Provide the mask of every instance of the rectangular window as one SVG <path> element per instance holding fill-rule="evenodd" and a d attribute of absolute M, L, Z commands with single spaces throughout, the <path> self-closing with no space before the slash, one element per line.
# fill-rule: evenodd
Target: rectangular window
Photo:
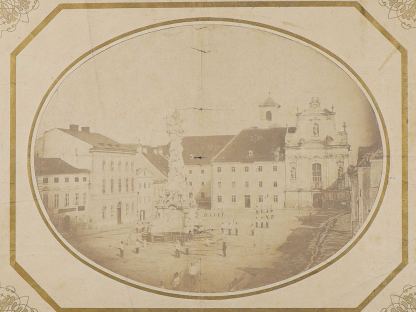
<path fill-rule="evenodd" d="M 58 209 L 59 207 L 59 194 L 55 194 L 54 197 L 54 208 Z"/>
<path fill-rule="evenodd" d="M 54 183 L 59 183 L 59 177 L 54 177 Z"/>
<path fill-rule="evenodd" d="M 218 181 L 217 184 L 218 184 L 218 188 L 221 188 L 222 183 L 220 182 L 222 181 Z"/>
<path fill-rule="evenodd" d="M 125 167 L 125 171 L 128 171 L 129 169 L 129 165 L 127 161 L 126 160 Z"/>
<path fill-rule="evenodd" d="M 86 195 L 88 194 L 84 193 L 83 192 L 83 197 L 82 201 L 84 206 L 86 205 L 86 198 L 87 196 Z"/>
<path fill-rule="evenodd" d="M 246 171 L 244 172 L 249 172 L 249 167 L 247 166 L 245 166 L 244 170 Z"/>
<path fill-rule="evenodd" d="M 189 181 L 189 185 L 192 186 L 192 181 Z"/>
<path fill-rule="evenodd" d="M 232 195 L 231 201 L 234 203 L 236 202 L 236 195 Z"/>
<path fill-rule="evenodd" d="M 276 172 L 277 172 L 277 165 L 274 165 L 273 167 L 273 171 Z"/>
<path fill-rule="evenodd" d="M 74 203 L 75 205 L 79 205 L 79 193 L 75 193 L 75 199 Z"/>
<path fill-rule="evenodd" d="M 79 177 L 75 177 L 74 181 L 75 179 L 75 182 L 79 182 Z"/>
<path fill-rule="evenodd" d="M 217 172 L 220 173 L 221 173 L 221 167 L 217 167 Z"/>
<path fill-rule="evenodd" d="M 220 203 L 222 202 L 222 196 L 220 195 L 218 196 L 217 197 L 217 202 Z"/>
<path fill-rule="evenodd" d="M 129 192 L 129 181 L 127 177 L 125 180 L 126 188 L 126 192 Z"/>
<path fill-rule="evenodd" d="M 236 186 L 236 182 L 234 181 L 232 181 L 232 187 L 235 188 Z"/>
<path fill-rule="evenodd" d="M 192 199 L 193 197 L 193 193 L 191 192 L 189 192 L 189 198 Z"/>
<path fill-rule="evenodd" d="M 69 205 L 69 199 L 70 201 L 69 197 L 69 193 L 66 193 L 65 196 L 65 207 L 68 207 Z"/>
<path fill-rule="evenodd" d="M 121 179 L 118 179 L 118 191 L 121 192 L 122 190 L 122 184 Z"/>
<path fill-rule="evenodd" d="M 201 186 L 205 186 L 205 182 L 203 180 L 201 183 Z"/>
<path fill-rule="evenodd" d="M 259 181 L 258 185 L 259 183 L 259 187 L 262 187 L 263 185 L 262 181 Z"/>
<path fill-rule="evenodd" d="M 247 181 L 245 181 L 245 187 L 249 187 L 249 182 Z"/>
<path fill-rule="evenodd" d="M 87 180 L 87 178 L 85 177 L 83 177 L 83 182 L 86 182 Z"/>
<path fill-rule="evenodd" d="M 126 215 L 130 214 L 129 213 L 129 205 L 130 204 L 126 203 Z"/>
<path fill-rule="evenodd" d="M 65 182 L 69 182 L 69 178 L 67 177 L 65 177 Z"/>
<path fill-rule="evenodd" d="M 258 172 L 262 172 L 262 168 L 263 170 L 262 166 L 258 166 Z"/>
<path fill-rule="evenodd" d="M 204 169 L 201 169 L 201 174 L 204 174 L 205 173 Z"/>
<path fill-rule="evenodd" d="M 114 191 L 114 181 L 115 180 L 111 179 L 110 184 L 110 190 L 112 194 Z"/>
<path fill-rule="evenodd" d="M 192 174 L 192 170 L 191 169 L 187 172 L 190 174 Z"/>
<path fill-rule="evenodd" d="M 134 182 L 134 178 L 131 178 L 131 189 L 133 193 L 135 191 Z"/>
<path fill-rule="evenodd" d="M 48 193 L 43 193 L 42 196 L 42 200 L 45 208 L 48 209 L 49 207 L 48 197 Z"/>
<path fill-rule="evenodd" d="M 234 174 L 235 171 L 235 167 L 232 167 L 231 170 Z"/>
<path fill-rule="evenodd" d="M 261 203 L 263 202 L 263 195 L 259 195 L 258 198 L 258 202 Z"/>
<path fill-rule="evenodd" d="M 131 171 L 134 172 L 134 163 L 135 162 L 131 161 Z"/>
<path fill-rule="evenodd" d="M 251 206 L 251 202 L 250 195 L 246 195 L 244 196 L 245 204 L 245 208 L 250 208 Z"/>
<path fill-rule="evenodd" d="M 43 178 L 43 183 L 48 183 L 48 178 Z"/>
<path fill-rule="evenodd" d="M 274 181 L 273 186 L 275 187 L 279 186 L 277 184 L 277 181 Z"/>
<path fill-rule="evenodd" d="M 110 166 L 111 164 L 111 171 L 115 170 L 114 169 L 114 161 L 111 161 Z"/>
<path fill-rule="evenodd" d="M 105 219 L 106 217 L 106 213 L 107 207 L 105 206 L 103 206 L 102 211 L 102 219 Z"/>
<path fill-rule="evenodd" d="M 106 163 L 104 159 L 102 162 L 102 170 L 105 171 L 106 167 Z"/>
<path fill-rule="evenodd" d="M 121 161 L 118 161 L 118 171 L 121 171 Z"/>
<path fill-rule="evenodd" d="M 275 203 L 279 202 L 278 201 L 278 195 L 274 195 L 274 197 L 273 198 Z"/>
<path fill-rule="evenodd" d="M 201 199 L 205 199 L 205 194 L 206 193 L 202 192 L 200 194 Z"/>
<path fill-rule="evenodd" d="M 102 193 L 104 194 L 106 191 L 106 181 L 104 178 L 102 181 Z"/>

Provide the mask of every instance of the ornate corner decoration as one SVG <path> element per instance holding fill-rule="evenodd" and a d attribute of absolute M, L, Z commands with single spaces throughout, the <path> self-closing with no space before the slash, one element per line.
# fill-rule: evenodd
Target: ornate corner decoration
<path fill-rule="evenodd" d="M 28 305 L 29 297 L 27 296 L 20 297 L 13 286 L 6 286 L 2 287 L 0 286 L 0 311 L 21 311 L 34 312 L 38 312 L 37 308 L 33 308 Z"/>
<path fill-rule="evenodd" d="M 416 0 L 379 0 L 379 4 L 389 9 L 388 18 L 391 19 L 397 19 L 400 21 L 401 25 L 404 29 L 416 28 Z"/>
<path fill-rule="evenodd" d="M 38 8 L 39 6 L 39 0 L 0 0 L 0 39 L 4 31 L 13 32 L 19 22 L 28 23 L 29 19 L 28 13 Z"/>
<path fill-rule="evenodd" d="M 380 312 L 394 312 L 398 311 L 403 312 L 411 312 L 416 311 L 416 286 L 411 285 L 407 285 L 405 286 L 404 286 L 401 294 L 397 295 L 394 294 L 390 296 L 390 304 L 387 308 L 383 308 Z"/>

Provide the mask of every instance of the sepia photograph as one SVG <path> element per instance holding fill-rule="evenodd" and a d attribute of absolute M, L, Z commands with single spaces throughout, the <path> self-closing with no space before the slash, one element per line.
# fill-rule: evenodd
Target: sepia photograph
<path fill-rule="evenodd" d="M 31 163 L 38 202 L 54 230 L 81 255 L 97 265 L 139 284 L 166 292 L 181 292 L 193 294 L 230 293 L 275 285 L 305 273 L 327 262 L 355 240 L 376 208 L 386 164 L 384 135 L 373 103 L 350 73 L 323 52 L 299 39 L 260 28 L 210 22 L 203 22 L 168 27 L 137 34 L 116 42 L 74 66 L 55 87 L 36 120 Z"/>

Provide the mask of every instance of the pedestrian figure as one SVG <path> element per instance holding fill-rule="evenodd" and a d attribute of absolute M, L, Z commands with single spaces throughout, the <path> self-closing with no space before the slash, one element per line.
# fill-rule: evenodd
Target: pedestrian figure
<path fill-rule="evenodd" d="M 196 284 L 197 280 L 197 277 L 199 273 L 199 267 L 197 263 L 193 263 L 191 262 L 189 266 L 188 272 L 190 277 L 190 283 L 191 288 L 194 288 Z"/>
<path fill-rule="evenodd" d="M 181 280 L 180 281 L 180 276 L 178 272 L 175 272 L 173 277 L 172 284 L 173 289 L 177 289 L 180 284 Z"/>
<path fill-rule="evenodd" d="M 120 253 L 119 255 L 122 259 L 124 256 L 124 242 L 122 241 L 121 240 L 119 249 Z"/>
<path fill-rule="evenodd" d="M 223 257 L 226 257 L 227 245 L 225 241 L 223 241 L 222 248 L 223 253 Z"/>
<path fill-rule="evenodd" d="M 135 250 L 136 254 L 139 254 L 140 243 L 139 238 L 136 239 L 136 243 Z"/>
<path fill-rule="evenodd" d="M 180 247 L 181 249 L 180 244 L 178 240 L 175 245 L 175 256 L 179 258 L 180 256 Z"/>
<path fill-rule="evenodd" d="M 239 223 L 235 222 L 235 235 L 238 236 L 238 224 Z"/>

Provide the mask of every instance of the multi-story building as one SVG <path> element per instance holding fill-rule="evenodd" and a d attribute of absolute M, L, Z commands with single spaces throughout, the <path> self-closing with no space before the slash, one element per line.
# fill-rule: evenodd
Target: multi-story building
<path fill-rule="evenodd" d="M 355 233 L 360 229 L 370 212 L 377 196 L 382 175 L 383 161 L 383 151 L 380 143 L 378 143 L 373 145 L 360 147 L 358 153 L 357 165 L 354 167 L 351 166 L 348 171 L 348 175 L 351 183 L 351 224 L 352 232 Z"/>
<path fill-rule="evenodd" d="M 254 222 L 254 215 L 258 227 L 267 227 L 274 216 L 274 210 L 283 207 L 284 203 L 285 176 L 284 155 L 284 140 L 286 132 L 286 128 L 270 128 L 266 129 L 253 128 L 242 131 L 232 139 L 212 161 L 212 195 L 213 199 L 212 214 L 220 217 L 227 222 L 233 221 L 241 223 L 249 221 Z M 247 218 L 248 214 L 252 216 Z"/>
<path fill-rule="evenodd" d="M 318 99 L 313 98 L 306 109 L 296 114 L 296 127 L 288 127 L 280 112 L 281 106 L 269 98 L 258 106 L 260 116 L 259 127 L 243 129 L 236 135 L 189 136 L 182 137 L 182 155 L 189 192 L 188 196 L 196 201 L 200 216 L 211 218 L 207 222 L 246 223 L 247 227 L 268 228 L 274 218 L 276 209 L 299 207 L 334 207 L 338 205 L 349 205 L 351 189 L 346 173 L 349 163 L 350 148 L 345 123 L 342 130 L 338 130 L 335 120 L 336 112 L 321 107 Z M 67 129 L 54 129 L 47 131 L 37 140 L 35 148 L 37 157 L 59 159 L 76 169 L 89 171 L 88 204 L 88 224 L 93 225 L 106 225 L 130 223 L 138 221 L 151 222 L 160 198 L 165 195 L 169 169 L 169 144 L 154 147 L 138 144 L 121 144 L 98 133 L 92 133 L 89 128 L 72 125 Z M 372 160 L 376 167 L 376 159 Z"/>
<path fill-rule="evenodd" d="M 45 208 L 53 224 L 62 232 L 69 232 L 87 225 L 88 223 L 88 213 L 89 205 L 88 200 L 89 196 L 90 174 L 89 170 L 76 168 L 58 158 L 43 158 L 35 157 L 34 166 L 38 190 Z"/>
<path fill-rule="evenodd" d="M 45 158 L 58 158 L 77 168 L 89 170 L 90 174 L 88 221 L 91 226 L 96 225 L 131 223 L 137 219 L 138 212 L 135 179 L 135 173 L 136 149 L 129 145 L 121 144 L 101 134 L 91 132 L 89 127 L 83 127 L 79 129 L 78 125 L 72 125 L 67 129 L 57 128 L 47 131 L 37 140 L 35 150 L 37 156 Z"/>
<path fill-rule="evenodd" d="M 349 164 L 350 145 L 348 143 L 348 138 L 345 123 L 341 131 L 337 130 L 335 119 L 336 114 L 333 109 L 329 110 L 321 107 L 318 99 L 313 97 L 307 109 L 297 113 L 296 127 L 287 129 L 285 149 L 286 187 L 285 206 L 290 207 L 322 207 L 327 203 L 344 203 L 349 201 L 349 188 L 345 174 Z"/>

